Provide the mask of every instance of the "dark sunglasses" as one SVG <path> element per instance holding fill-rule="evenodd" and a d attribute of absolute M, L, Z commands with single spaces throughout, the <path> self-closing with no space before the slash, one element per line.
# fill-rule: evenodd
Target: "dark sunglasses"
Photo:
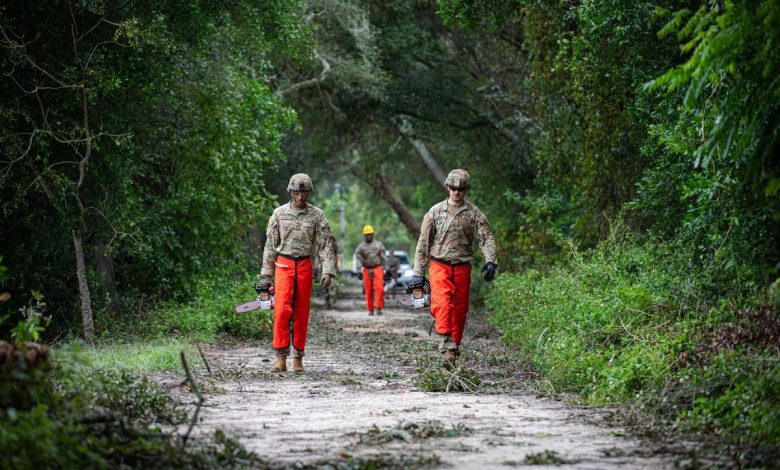
<path fill-rule="evenodd" d="M 459 188 L 451 186 L 448 186 L 448 189 L 452 191 L 459 192 L 465 192 L 467 188 L 465 187 L 461 187 Z"/>

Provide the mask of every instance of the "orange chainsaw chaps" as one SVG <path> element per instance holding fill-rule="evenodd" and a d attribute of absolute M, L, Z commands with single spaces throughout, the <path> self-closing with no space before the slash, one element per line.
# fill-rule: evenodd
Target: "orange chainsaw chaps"
<path fill-rule="evenodd" d="M 366 300 L 366 306 L 369 312 L 375 308 L 380 309 L 384 307 L 384 288 L 383 267 L 380 265 L 372 268 L 363 267 L 362 270 L 364 292 Z M 373 272 L 373 279 L 371 279 L 370 272 Z"/>
<path fill-rule="evenodd" d="M 453 266 L 431 260 L 429 267 L 429 272 L 431 288 L 431 313 L 434 317 L 436 332 L 440 334 L 450 334 L 452 339 L 459 346 L 464 333 L 469 303 L 469 296 L 471 268 L 471 264 L 464 264 Z"/>
<path fill-rule="evenodd" d="M 279 256 L 276 262 L 274 281 L 275 294 L 274 307 L 273 348 L 289 348 L 291 340 L 291 325 L 292 327 L 292 343 L 294 348 L 302 351 L 305 347 L 310 309 L 310 297 L 312 289 L 312 263 L 311 258 L 294 260 Z"/>

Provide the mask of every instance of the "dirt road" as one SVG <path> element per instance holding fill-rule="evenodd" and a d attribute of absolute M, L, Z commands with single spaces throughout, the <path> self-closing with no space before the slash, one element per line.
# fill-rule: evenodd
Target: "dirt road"
<path fill-rule="evenodd" d="M 621 430 L 600 425 L 601 417 L 597 411 L 580 409 L 560 401 L 535 397 L 529 388 L 527 377 L 479 314 L 471 314 L 464 344 L 463 368 L 454 375 L 442 370 L 434 336 L 429 338 L 430 315 L 401 308 L 391 299 L 383 317 L 369 317 L 361 305 L 359 286 L 348 283 L 346 298 L 342 297 L 335 309 L 326 310 L 319 304 L 313 312 L 305 360 L 306 374 L 268 373 L 273 358 L 269 343 L 238 347 L 216 346 L 205 350 L 217 377 L 204 385 L 206 400 L 198 432 L 211 432 L 219 427 L 236 436 L 245 447 L 272 462 L 294 468 L 359 468 L 394 467 L 505 468 L 522 465 L 565 465 L 570 468 L 672 468 L 672 461 L 642 452 L 642 443 L 623 436 Z M 425 392 L 448 387 L 465 389 L 458 392 Z"/>

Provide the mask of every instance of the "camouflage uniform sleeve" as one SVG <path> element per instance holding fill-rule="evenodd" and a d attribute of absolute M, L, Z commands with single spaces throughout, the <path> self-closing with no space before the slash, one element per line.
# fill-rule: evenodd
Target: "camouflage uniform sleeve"
<path fill-rule="evenodd" d="M 430 256 L 430 248 L 435 235 L 432 211 L 429 211 L 424 217 L 421 227 L 421 233 L 417 243 L 414 266 L 414 274 L 420 276 L 425 276 L 429 262 Z"/>
<path fill-rule="evenodd" d="M 261 275 L 266 276 L 273 277 L 274 275 L 275 268 L 274 264 L 278 255 L 276 248 L 280 242 L 280 236 L 278 222 L 274 214 L 272 214 L 267 225 L 266 238 L 263 255 L 261 270 Z"/>
<path fill-rule="evenodd" d="M 337 275 L 335 265 L 335 254 L 332 243 L 329 242 L 332 234 L 328 221 L 324 214 L 321 214 L 318 221 L 316 229 L 316 241 L 318 249 L 318 255 L 320 259 L 322 268 L 322 274 L 329 274 L 335 277 Z"/>
<path fill-rule="evenodd" d="M 356 264 L 355 269 L 357 270 L 362 269 L 362 268 L 364 264 L 363 257 L 363 253 L 361 247 L 362 247 L 362 243 L 361 243 L 357 245 L 357 246 L 354 253 L 355 257 Z"/>
<path fill-rule="evenodd" d="M 475 230 L 480 248 L 487 262 L 497 263 L 497 258 L 496 253 L 497 247 L 495 239 L 486 216 L 480 211 L 478 211 L 476 219 L 476 225 Z"/>

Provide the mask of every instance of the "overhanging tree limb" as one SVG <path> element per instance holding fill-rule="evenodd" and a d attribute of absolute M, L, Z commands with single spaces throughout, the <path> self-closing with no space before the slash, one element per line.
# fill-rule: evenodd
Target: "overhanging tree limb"
<path fill-rule="evenodd" d="M 415 240 L 419 237 L 421 230 L 420 224 L 400 197 L 392 180 L 384 174 L 381 169 L 372 172 L 368 172 L 358 165 L 348 165 L 354 176 L 368 184 L 393 210 L 409 233 Z"/>
<path fill-rule="evenodd" d="M 421 159 L 423 163 L 433 175 L 436 181 L 442 188 L 446 189 L 445 180 L 447 175 L 438 162 L 435 156 L 428 146 L 423 141 L 416 137 L 413 127 L 407 116 L 399 115 L 396 122 L 399 133 L 405 137 Z"/>

